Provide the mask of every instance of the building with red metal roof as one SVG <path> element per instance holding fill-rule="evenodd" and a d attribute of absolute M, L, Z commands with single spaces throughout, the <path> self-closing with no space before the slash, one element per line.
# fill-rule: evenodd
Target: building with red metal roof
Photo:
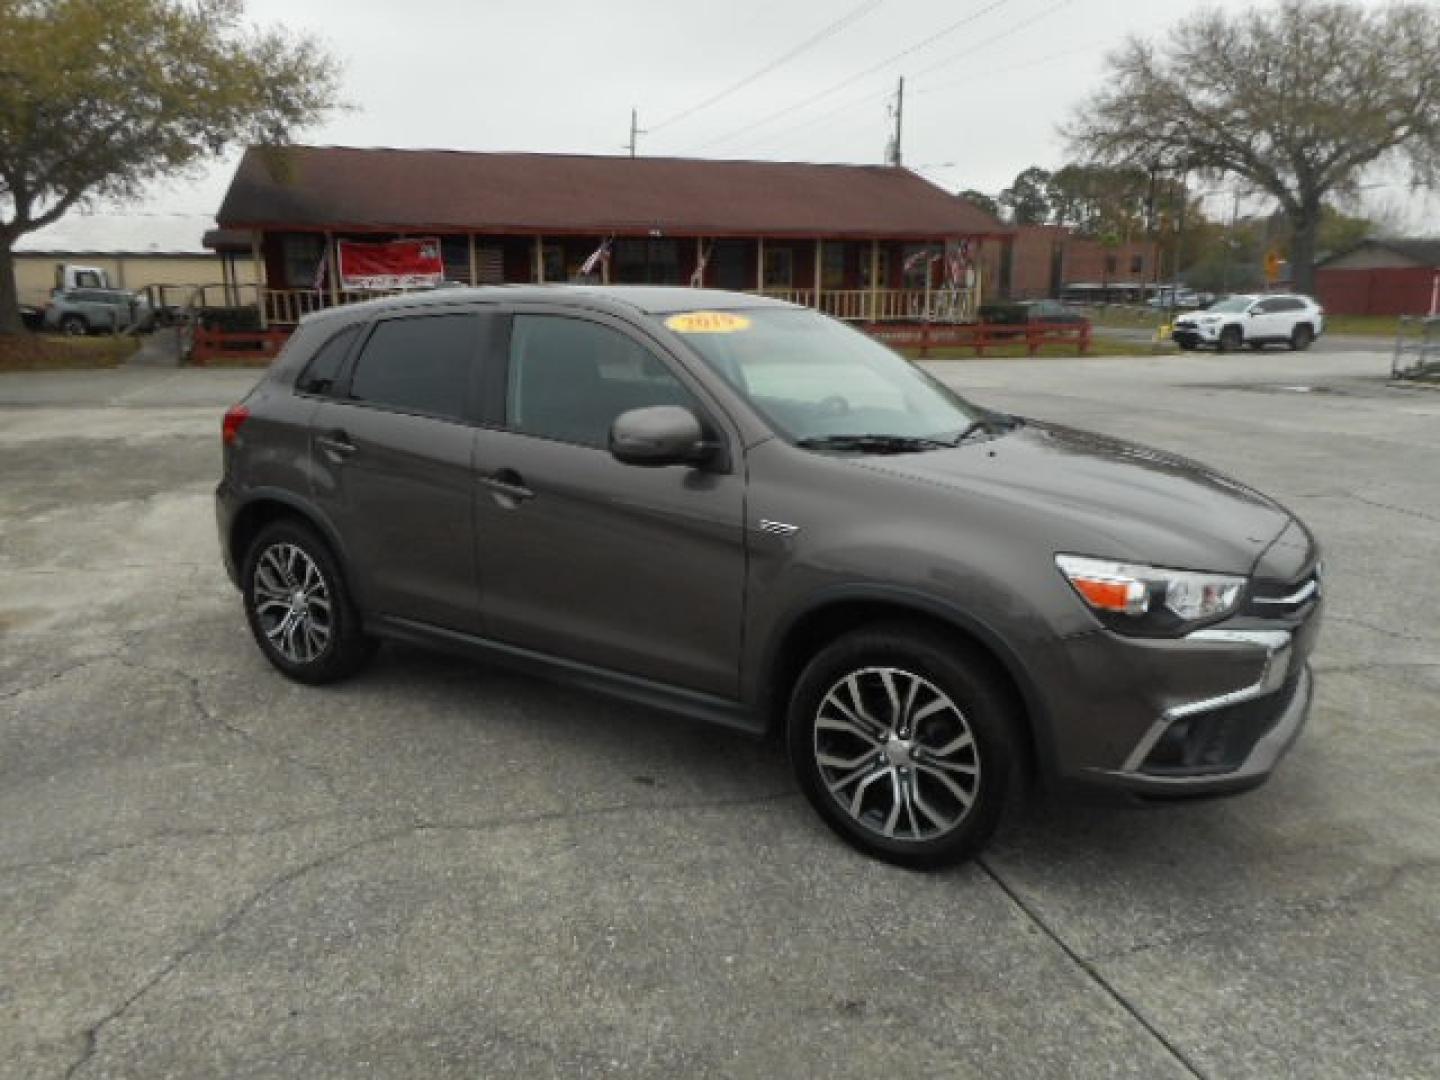
<path fill-rule="evenodd" d="M 903 167 L 872 165 L 299 146 L 245 152 L 216 218 L 227 237 L 249 236 L 252 260 L 263 279 L 264 310 L 270 322 L 289 323 L 308 310 L 361 297 L 343 263 L 346 246 L 435 238 L 446 279 L 474 284 L 595 280 L 617 283 L 686 284 L 764 292 L 849 318 L 873 321 L 920 318 L 960 321 L 974 317 L 984 289 L 981 246 L 1011 233 L 993 217 Z"/>

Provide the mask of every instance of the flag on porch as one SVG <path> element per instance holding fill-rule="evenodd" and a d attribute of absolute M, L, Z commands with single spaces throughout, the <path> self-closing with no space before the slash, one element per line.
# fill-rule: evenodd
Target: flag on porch
<path fill-rule="evenodd" d="M 610 256 L 611 238 L 606 238 L 584 262 L 580 268 L 580 275 L 585 276 L 593 274 L 602 262 L 607 262 Z"/>
<path fill-rule="evenodd" d="M 703 288 L 704 272 L 713 248 L 713 242 L 709 247 L 701 250 L 695 269 L 692 273 L 689 284 L 693 288 Z"/>

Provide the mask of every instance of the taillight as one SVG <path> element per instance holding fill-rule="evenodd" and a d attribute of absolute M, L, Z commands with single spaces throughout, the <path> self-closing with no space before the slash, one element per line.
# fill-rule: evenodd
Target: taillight
<path fill-rule="evenodd" d="M 229 446 L 234 442 L 243 424 L 249 417 L 250 413 L 247 407 L 242 404 L 237 404 L 228 409 L 224 416 L 222 423 L 222 445 Z"/>

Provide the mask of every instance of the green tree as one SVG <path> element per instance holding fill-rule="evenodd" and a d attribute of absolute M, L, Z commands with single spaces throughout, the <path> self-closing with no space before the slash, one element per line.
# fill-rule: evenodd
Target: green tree
<path fill-rule="evenodd" d="M 958 197 L 969 202 L 987 213 L 997 218 L 1001 217 L 1001 207 L 995 197 L 973 189 L 968 189 L 958 193 Z"/>
<path fill-rule="evenodd" d="M 1418 181 L 1433 182 L 1440 174 L 1440 78 L 1435 77 L 1435 57 L 1440 54 L 1440 8 L 1407 2 L 1369 9 L 1330 0 L 1289 0 L 1235 14 L 1209 9 L 1179 24 L 1162 47 L 1134 38 L 1110 58 L 1106 84 L 1078 112 L 1069 132 L 1073 148 L 1096 161 L 1149 167 L 1156 162 L 1240 177 L 1274 197 L 1292 229 L 1292 269 L 1298 289 L 1313 291 L 1313 265 L 1326 195 L 1353 191 L 1363 170 L 1378 163 L 1407 169 Z"/>
<path fill-rule="evenodd" d="M 999 193 L 998 202 L 1009 211 L 1011 223 L 1018 225 L 1040 224 L 1047 221 L 1050 215 L 1050 207 L 1047 193 L 1051 176 L 1050 172 L 1033 165 L 1018 174 L 1011 186 Z"/>
<path fill-rule="evenodd" d="M 338 64 L 313 39 L 245 24 L 243 0 L 0 0 L 0 334 L 21 330 L 12 253 L 16 239 L 57 220 L 76 205 L 93 199 L 133 197 L 153 179 L 177 173 L 239 141 L 278 144 L 337 104 Z"/>

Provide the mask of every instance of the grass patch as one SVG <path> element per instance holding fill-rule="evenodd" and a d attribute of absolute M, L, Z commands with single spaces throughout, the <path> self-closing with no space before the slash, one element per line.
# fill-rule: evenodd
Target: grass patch
<path fill-rule="evenodd" d="M 139 341 L 133 337 L 119 336 L 72 337 L 57 335 L 24 333 L 16 335 L 0 335 L 0 372 L 11 371 L 77 370 L 115 368 L 124 362 L 139 348 Z"/>
<path fill-rule="evenodd" d="M 1325 319 L 1325 334 L 1384 337 L 1394 339 L 1400 326 L 1399 316 L 1327 315 Z"/>
<path fill-rule="evenodd" d="M 1100 327 L 1134 329 L 1153 329 L 1166 320 L 1167 312 L 1155 309 L 1120 306 L 1084 309 L 1084 314 L 1090 318 L 1093 326 Z"/>

